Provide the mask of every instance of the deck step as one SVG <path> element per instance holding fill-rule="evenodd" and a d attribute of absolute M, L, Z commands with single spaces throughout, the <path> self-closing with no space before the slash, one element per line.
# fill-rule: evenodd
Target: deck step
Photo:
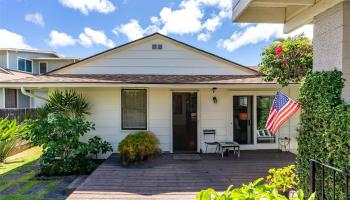
<path fill-rule="evenodd" d="M 79 176 L 71 183 L 67 186 L 66 191 L 68 195 L 70 194 L 84 182 L 88 176 L 89 175 L 83 175 Z"/>

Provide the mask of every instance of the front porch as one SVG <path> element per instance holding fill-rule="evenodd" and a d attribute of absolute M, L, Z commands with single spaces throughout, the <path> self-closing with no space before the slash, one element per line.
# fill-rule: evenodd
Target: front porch
<path fill-rule="evenodd" d="M 266 177 L 268 169 L 278 167 L 288 166 L 295 162 L 295 155 L 291 153 L 274 150 L 257 150 L 255 151 L 241 151 L 241 158 L 233 158 L 232 155 L 223 159 L 215 155 L 206 156 L 202 154 L 200 160 L 173 160 L 173 154 L 166 154 L 157 159 L 133 166 L 124 167 L 119 164 L 117 154 L 113 154 L 90 175 L 67 199 L 183 199 L 195 199 L 196 193 L 202 189 L 206 189 L 210 187 L 220 191 L 224 190 L 231 184 L 238 186 L 244 183 L 247 183 L 261 177 Z"/>

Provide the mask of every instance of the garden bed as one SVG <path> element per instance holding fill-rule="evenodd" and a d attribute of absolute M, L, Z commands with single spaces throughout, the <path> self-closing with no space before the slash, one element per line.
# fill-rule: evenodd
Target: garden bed
<path fill-rule="evenodd" d="M 23 152 L 19 154 L 13 156 L 8 159 L 9 163 L 1 166 L 0 171 L 0 200 L 11 199 L 26 199 L 35 200 L 46 199 L 53 200 L 64 199 L 68 196 L 70 191 L 67 190 L 67 188 L 78 176 L 74 175 L 66 176 L 54 176 L 52 177 L 40 176 L 40 171 L 39 160 L 41 153 L 40 148 L 34 147 Z M 101 163 L 101 159 L 96 162 Z"/>

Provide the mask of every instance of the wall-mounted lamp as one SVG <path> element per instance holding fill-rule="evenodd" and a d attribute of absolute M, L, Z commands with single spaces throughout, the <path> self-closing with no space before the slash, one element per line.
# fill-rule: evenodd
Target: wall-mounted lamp
<path fill-rule="evenodd" d="M 214 104 L 217 104 L 218 102 L 218 100 L 216 96 L 214 95 L 216 90 L 218 89 L 215 87 L 213 89 L 212 87 L 213 97 L 212 99 Z"/>

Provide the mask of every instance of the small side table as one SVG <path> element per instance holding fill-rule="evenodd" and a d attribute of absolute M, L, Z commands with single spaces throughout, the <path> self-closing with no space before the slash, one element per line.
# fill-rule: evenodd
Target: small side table
<path fill-rule="evenodd" d="M 227 150 L 233 150 L 235 155 L 237 152 L 238 159 L 240 156 L 240 145 L 236 142 L 219 142 L 219 150 L 220 148 L 222 159 L 223 157 L 224 151 Z"/>
<path fill-rule="evenodd" d="M 288 149 L 287 151 L 287 146 L 288 148 L 290 144 L 291 139 L 287 137 L 280 137 L 279 139 L 278 137 L 279 146 L 282 148 L 279 148 L 283 151 L 284 148 L 284 151 L 289 152 L 289 147 Z"/>

